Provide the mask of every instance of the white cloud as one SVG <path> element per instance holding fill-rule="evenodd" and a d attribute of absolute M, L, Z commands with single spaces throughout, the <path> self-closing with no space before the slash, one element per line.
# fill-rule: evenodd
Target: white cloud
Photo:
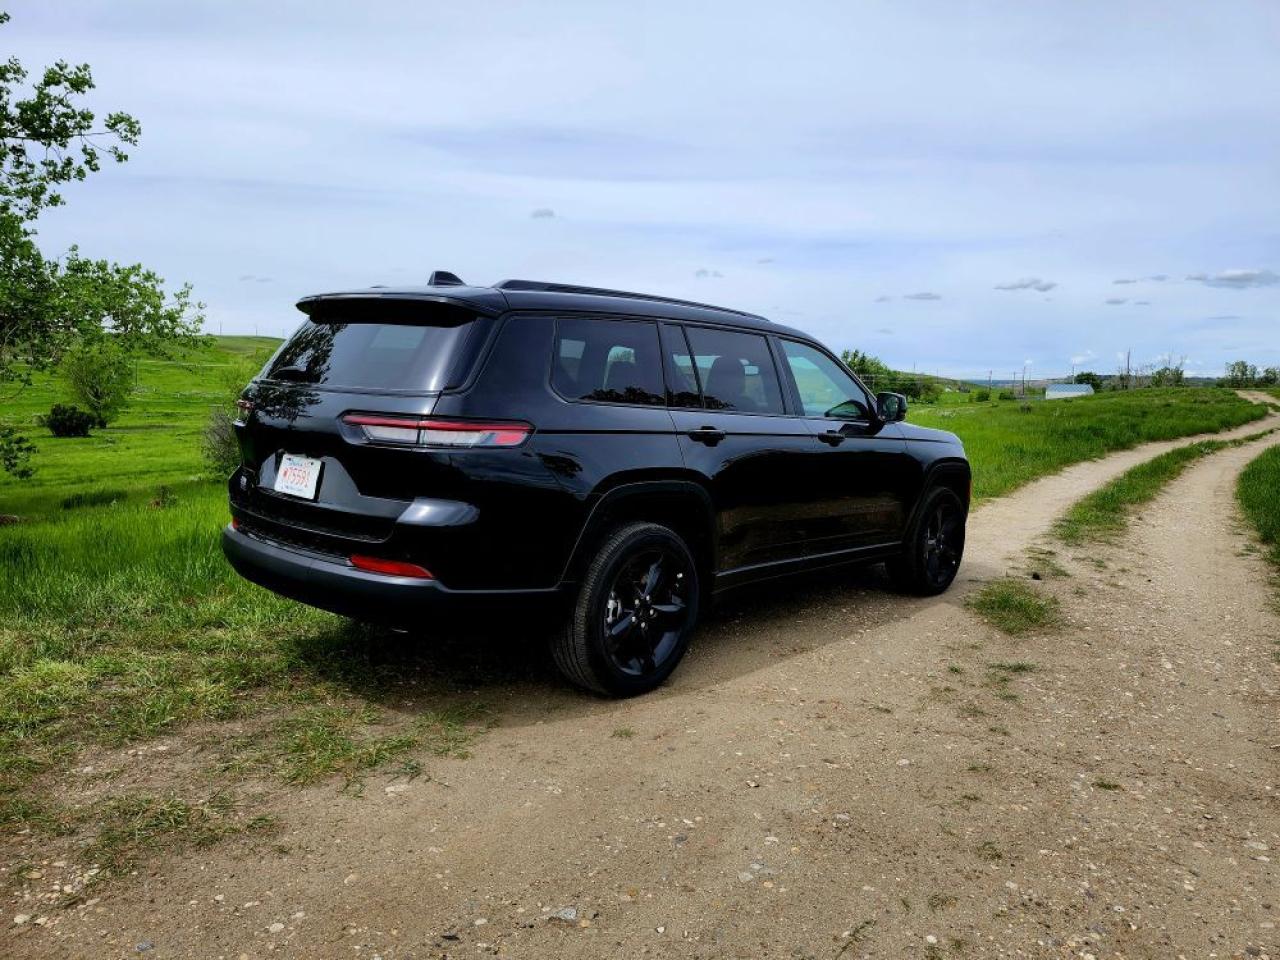
<path fill-rule="evenodd" d="M 1127 298 L 1109 298 L 1105 300 L 1105 304 L 1113 306 L 1120 305 L 1127 303 Z"/>
<path fill-rule="evenodd" d="M 937 293 L 925 291 L 904 295 L 903 299 L 926 301 L 933 301 L 940 300 L 941 296 Z"/>
<path fill-rule="evenodd" d="M 554 210 L 548 207 L 541 207 L 533 210 L 530 215 L 532 219 L 548 219 L 555 218 L 556 215 Z"/>

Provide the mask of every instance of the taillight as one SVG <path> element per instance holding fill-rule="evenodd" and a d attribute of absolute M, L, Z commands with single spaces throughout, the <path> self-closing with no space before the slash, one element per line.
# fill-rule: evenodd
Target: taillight
<path fill-rule="evenodd" d="M 519 422 L 474 421 L 352 413 L 342 417 L 343 423 L 359 428 L 365 439 L 373 442 L 428 447 L 519 447 L 534 429 L 530 424 Z"/>
<path fill-rule="evenodd" d="M 416 564 L 355 554 L 349 557 L 350 562 L 355 568 L 382 574 L 423 579 L 435 579 L 430 571 Z"/>

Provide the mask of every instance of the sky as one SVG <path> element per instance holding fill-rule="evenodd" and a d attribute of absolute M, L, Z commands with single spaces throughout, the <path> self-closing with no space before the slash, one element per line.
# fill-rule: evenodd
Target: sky
<path fill-rule="evenodd" d="M 1 37 L 30 70 L 60 58 L 93 66 L 96 109 L 132 112 L 144 131 L 131 159 L 65 191 L 68 203 L 38 224 L 46 254 L 78 242 L 83 254 L 150 265 L 174 285 L 189 280 L 207 307 L 208 331 L 285 335 L 300 322 L 293 303 L 306 294 L 380 284 L 421 284 L 437 268 L 482 285 L 516 277 L 637 290 L 750 310 L 816 335 L 834 349 L 861 348 L 900 368 L 960 376 L 1061 375 L 1075 368 L 1111 372 L 1128 349 L 1137 365 L 1185 357 L 1188 373 L 1215 375 L 1233 358 L 1280 366 L 1280 4 L 1269 2 L 968 2 L 496 3 L 144 0 L 16 0 Z"/>

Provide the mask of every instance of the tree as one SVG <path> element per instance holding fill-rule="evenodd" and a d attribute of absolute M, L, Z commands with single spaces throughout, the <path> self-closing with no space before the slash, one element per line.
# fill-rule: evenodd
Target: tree
<path fill-rule="evenodd" d="M 75 246 L 59 258 L 47 259 L 36 245 L 34 224 L 43 210 L 64 204 L 61 188 L 100 170 L 104 158 L 121 164 L 129 158 L 124 149 L 138 144 L 140 124 L 127 113 L 111 112 L 100 122 L 82 102 L 94 88 L 90 67 L 58 61 L 27 87 L 28 72 L 16 57 L 0 64 L 0 388 L 7 383 L 17 390 L 30 383 L 32 372 L 55 366 L 73 345 L 97 350 L 109 337 L 123 351 L 157 347 L 177 340 L 196 341 L 204 305 L 193 302 L 189 284 L 167 294 L 162 277 L 140 265 L 122 266 L 113 262 L 82 257 Z M 11 426 L 0 432 L 0 465 L 10 473 L 25 471 L 31 447 Z M 0 27 L 9 21 L 8 14 L 0 13 Z"/>
<path fill-rule="evenodd" d="M 1087 384 L 1091 386 L 1095 392 L 1100 392 L 1103 388 L 1103 380 L 1101 376 L 1096 373 L 1086 371 L 1075 374 L 1073 379 L 1075 384 Z"/>
<path fill-rule="evenodd" d="M 1244 360 L 1240 360 L 1227 364 L 1224 382 L 1227 387 L 1245 387 L 1253 385 L 1258 378 L 1258 371 L 1256 366 Z"/>
<path fill-rule="evenodd" d="M 94 344 L 82 343 L 67 353 L 59 368 L 77 401 L 93 415 L 97 427 L 103 428 L 120 413 L 128 401 L 134 378 L 132 362 L 126 353 L 110 338 L 105 338 Z"/>
<path fill-rule="evenodd" d="M 878 358 L 859 350 L 845 350 L 841 355 L 842 361 L 857 375 L 862 379 L 868 382 L 873 389 L 892 389 L 891 385 L 896 378 L 892 370 L 882 361 Z"/>
<path fill-rule="evenodd" d="M 1175 387 L 1184 385 L 1185 372 L 1181 364 L 1168 364 L 1152 371 L 1149 382 L 1151 387 Z"/>

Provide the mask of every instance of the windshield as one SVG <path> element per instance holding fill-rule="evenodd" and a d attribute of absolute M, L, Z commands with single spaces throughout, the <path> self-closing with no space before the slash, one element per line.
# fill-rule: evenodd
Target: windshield
<path fill-rule="evenodd" d="M 336 305 L 304 323 L 272 359 L 264 372 L 264 378 L 339 388 L 432 392 L 446 389 L 464 377 L 466 361 L 478 317 L 455 308 L 441 309 L 437 306 L 402 305 L 376 310 Z"/>

